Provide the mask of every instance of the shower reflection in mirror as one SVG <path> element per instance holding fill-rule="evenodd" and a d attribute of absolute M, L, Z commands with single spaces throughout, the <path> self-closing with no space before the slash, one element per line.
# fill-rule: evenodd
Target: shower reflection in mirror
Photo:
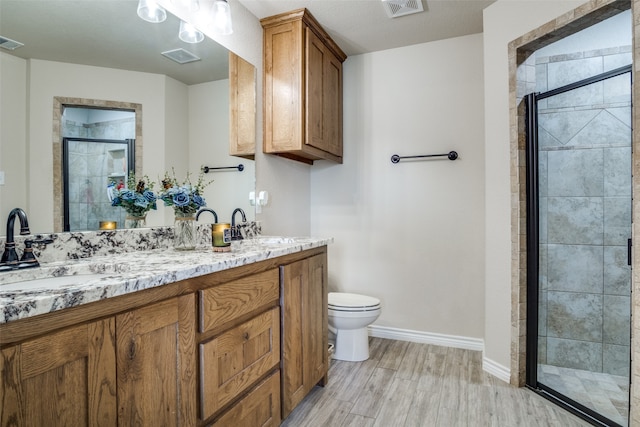
<path fill-rule="evenodd" d="M 131 110 L 122 110 L 90 108 L 64 107 L 61 126 L 63 166 L 63 223 L 64 231 L 98 230 L 101 221 L 115 221 L 118 229 L 124 227 L 125 211 L 119 207 L 112 207 L 107 194 L 107 186 L 112 182 L 117 188 L 126 186 L 129 171 L 135 170 L 135 112 Z"/>

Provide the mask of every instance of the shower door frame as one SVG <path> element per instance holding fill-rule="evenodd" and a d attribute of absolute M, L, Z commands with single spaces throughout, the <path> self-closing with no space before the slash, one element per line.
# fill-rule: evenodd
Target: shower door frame
<path fill-rule="evenodd" d="M 539 300 L 539 204 L 538 181 L 538 117 L 537 102 L 547 98 L 601 81 L 628 73 L 633 77 L 632 65 L 628 65 L 542 93 L 530 93 L 523 97 L 526 111 L 525 116 L 526 142 L 526 199 L 527 291 L 527 306 L 526 327 L 528 332 L 526 338 L 526 352 L 525 385 L 532 390 L 595 425 L 610 426 L 612 421 L 589 408 L 556 391 L 550 387 L 538 382 L 538 332 Z M 628 257 L 631 261 L 631 245 L 628 245 Z M 631 400 L 629 395 L 629 418 L 631 413 Z M 628 381 L 631 382 L 631 370 Z"/>

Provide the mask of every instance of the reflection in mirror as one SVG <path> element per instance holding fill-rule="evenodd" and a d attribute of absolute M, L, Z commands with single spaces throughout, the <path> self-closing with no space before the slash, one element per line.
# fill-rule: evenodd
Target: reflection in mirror
<path fill-rule="evenodd" d="M 140 174 L 142 147 L 141 122 L 142 108 L 140 104 L 88 99 L 54 97 L 53 126 L 53 149 L 54 199 L 54 232 L 98 230 L 100 221 L 116 221 L 117 228 L 126 228 L 123 214 L 116 209 L 103 205 L 108 202 L 106 194 L 107 177 L 97 178 L 110 163 L 108 151 L 102 156 L 91 157 L 91 169 L 88 170 L 89 157 L 85 150 L 81 158 L 76 154 L 74 163 L 69 162 L 68 144 L 64 139 L 69 138 L 83 137 L 127 140 L 126 145 L 131 147 L 127 149 L 127 170 Z M 100 150 L 97 145 L 93 150 Z"/>
<path fill-rule="evenodd" d="M 61 122 L 62 105 L 86 105 L 136 109 L 135 155 L 136 174 L 145 173 L 155 180 L 174 167 L 179 177 L 198 174 L 202 166 L 225 166 L 242 163 L 246 166 L 243 172 L 213 174 L 214 184 L 208 187 L 205 196 L 208 206 L 217 211 L 221 221 L 230 222 L 233 210 L 239 207 L 245 211 L 249 220 L 255 219 L 254 208 L 250 205 L 248 194 L 255 189 L 255 161 L 229 156 L 229 80 L 228 51 L 209 38 L 198 44 L 187 44 L 178 39 L 179 18 L 169 14 L 162 24 L 151 24 L 140 19 L 136 13 L 137 1 L 91 0 L 52 1 L 48 0 L 0 0 L 0 35 L 25 44 L 14 51 L 0 50 L 3 71 L 0 75 L 3 85 L 2 108 L 11 107 L 19 115 L 10 122 L 2 121 L 3 134 L 12 135 L 1 143 L 10 144 L 9 139 L 22 141 L 23 150 L 3 149 L 3 161 L 11 164 L 6 181 L 12 178 L 25 188 L 0 188 L 0 215 L 11 207 L 22 206 L 27 210 L 32 231 L 42 233 L 63 231 L 64 219 Z M 159 207 L 147 217 L 147 226 L 173 225 L 170 208 Z M 185 49 L 202 59 L 186 64 L 177 64 L 160 53 L 176 49 Z"/>
<path fill-rule="evenodd" d="M 135 113 L 131 111 L 68 107 L 64 109 L 61 132 L 63 137 L 64 231 L 98 230 L 102 221 L 115 221 L 115 227 L 123 227 L 125 223 L 124 211 L 112 206 L 106 191 L 109 185 L 119 189 L 127 187 L 129 171 L 135 170 Z"/>

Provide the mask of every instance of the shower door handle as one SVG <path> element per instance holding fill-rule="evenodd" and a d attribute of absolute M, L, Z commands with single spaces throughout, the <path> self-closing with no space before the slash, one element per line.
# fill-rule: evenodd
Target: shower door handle
<path fill-rule="evenodd" d="M 631 266 L 632 264 L 632 240 L 633 239 L 629 238 L 627 243 L 628 249 L 628 265 Z"/>

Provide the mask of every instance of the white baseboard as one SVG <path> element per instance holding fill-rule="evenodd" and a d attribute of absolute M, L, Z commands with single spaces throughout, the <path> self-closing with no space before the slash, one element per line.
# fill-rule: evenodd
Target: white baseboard
<path fill-rule="evenodd" d="M 488 373 L 507 383 L 510 383 L 510 369 L 488 358 L 483 357 L 483 370 Z"/>
<path fill-rule="evenodd" d="M 437 345 L 456 348 L 466 349 L 476 351 L 484 351 L 484 342 L 482 339 L 442 334 L 380 326 L 374 324 L 368 327 L 369 335 L 373 337 Z M 483 370 L 488 373 L 507 383 L 510 383 L 510 368 L 504 366 L 490 359 L 483 356 Z"/>
<path fill-rule="evenodd" d="M 484 347 L 484 343 L 482 339 L 426 332 L 373 325 L 368 326 L 370 336 L 380 338 L 394 339 L 396 340 L 430 344 L 479 351 L 483 351 Z"/>

